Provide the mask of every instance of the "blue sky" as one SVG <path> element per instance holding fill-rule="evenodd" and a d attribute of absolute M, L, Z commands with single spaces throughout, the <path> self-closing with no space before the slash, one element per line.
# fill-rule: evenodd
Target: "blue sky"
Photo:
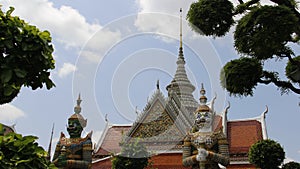
<path fill-rule="evenodd" d="M 107 113 L 110 123 L 132 123 L 136 117 L 135 109 L 141 111 L 156 88 L 156 82 L 159 78 L 161 91 L 166 94 L 165 88 L 171 81 L 176 69 L 176 58 L 178 54 L 179 41 L 179 9 L 183 8 L 183 19 L 192 1 L 188 0 L 175 1 L 169 0 L 160 1 L 156 0 L 136 0 L 118 1 L 114 0 L 106 1 L 88 0 L 84 1 L 76 0 L 0 0 L 3 11 L 9 6 L 15 6 L 14 14 L 19 16 L 31 24 L 38 26 L 42 30 L 50 30 L 55 50 L 56 67 L 51 76 L 57 87 L 50 90 L 40 89 L 33 91 L 24 87 L 14 102 L 0 106 L 0 122 L 10 125 L 16 124 L 16 131 L 24 135 L 34 135 L 39 137 L 38 141 L 46 150 L 49 142 L 52 125 L 55 122 L 54 141 L 54 147 L 61 131 L 66 133 L 67 118 L 72 115 L 78 94 L 81 93 L 82 103 L 82 115 L 89 120 L 84 135 L 92 129 L 94 142 L 99 138 L 105 125 L 104 117 Z M 209 99 L 217 93 L 216 111 L 221 112 L 226 107 L 228 100 L 231 104 L 228 115 L 230 120 L 258 117 L 265 111 L 266 104 L 269 109 L 266 120 L 268 137 L 277 141 L 284 147 L 288 159 L 300 162 L 300 141 L 299 130 L 300 108 L 298 104 L 300 100 L 296 94 L 282 95 L 274 85 L 258 85 L 253 97 L 241 98 L 231 97 L 220 87 L 219 80 L 220 68 L 227 62 L 238 57 L 233 47 L 232 32 L 221 38 L 212 38 L 202 37 L 192 32 L 185 19 L 183 25 L 183 38 L 187 72 L 191 81 L 197 87 L 194 96 L 198 100 L 200 83 L 204 83 Z M 270 62 L 264 63 L 269 69 L 278 69 L 283 72 L 283 66 L 287 63 L 283 62 Z M 299 46 L 295 46 L 296 53 L 300 53 Z"/>

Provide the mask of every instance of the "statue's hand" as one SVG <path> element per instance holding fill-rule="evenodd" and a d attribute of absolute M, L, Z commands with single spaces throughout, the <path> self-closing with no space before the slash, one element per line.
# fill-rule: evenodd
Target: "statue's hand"
<path fill-rule="evenodd" d="M 65 155 L 60 155 L 57 160 L 56 165 L 58 167 L 65 167 L 67 164 L 67 159 Z"/>
<path fill-rule="evenodd" d="M 198 153 L 196 157 L 196 160 L 199 161 L 206 161 L 206 157 L 208 156 L 208 151 L 203 148 L 198 148 Z"/>

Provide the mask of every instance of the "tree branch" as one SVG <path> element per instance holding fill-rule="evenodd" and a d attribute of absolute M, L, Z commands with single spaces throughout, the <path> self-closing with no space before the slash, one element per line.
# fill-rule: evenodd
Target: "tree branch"
<path fill-rule="evenodd" d="M 275 3 L 279 5 L 283 5 L 288 7 L 296 14 L 299 19 L 300 19 L 300 14 L 295 8 L 295 6 L 291 1 L 287 0 L 270 0 L 270 1 Z"/>
<path fill-rule="evenodd" d="M 240 4 L 244 4 L 243 0 L 238 0 Z"/>
<path fill-rule="evenodd" d="M 263 78 L 264 78 L 266 79 L 261 79 L 258 81 L 259 83 L 268 84 L 272 82 L 273 83 L 278 87 L 282 89 L 282 91 L 292 90 L 294 92 L 298 94 L 300 94 L 300 88 L 296 88 L 293 84 L 287 81 L 283 81 L 279 80 L 279 79 L 276 74 L 277 73 L 264 71 L 263 74 Z"/>
<path fill-rule="evenodd" d="M 300 70 L 300 62 L 292 58 L 291 54 L 287 53 L 283 53 L 279 55 L 276 56 L 283 58 L 288 58 L 288 59 L 293 65 L 297 65 L 299 68 Z"/>
<path fill-rule="evenodd" d="M 237 6 L 233 13 L 233 15 L 241 14 L 245 12 L 245 11 L 250 9 L 251 5 L 258 3 L 260 0 L 250 0 L 245 3 L 244 4 L 243 0 L 238 0 L 240 4 Z"/>

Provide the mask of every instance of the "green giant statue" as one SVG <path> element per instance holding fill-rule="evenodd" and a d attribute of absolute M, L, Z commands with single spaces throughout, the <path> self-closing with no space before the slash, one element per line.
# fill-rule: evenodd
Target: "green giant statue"
<path fill-rule="evenodd" d="M 92 143 L 91 139 L 92 131 L 84 138 L 80 137 L 84 127 L 86 126 L 87 122 L 80 113 L 81 111 L 80 102 L 81 104 L 80 94 L 77 101 L 77 105 L 74 109 L 74 114 L 68 119 L 68 123 L 67 130 L 71 138 L 67 138 L 62 132 L 56 147 L 55 152 L 53 159 L 55 166 L 61 169 L 87 169 L 91 168 L 92 156 Z"/>
<path fill-rule="evenodd" d="M 222 130 L 216 131 L 213 130 L 213 122 L 215 114 L 206 104 L 207 99 L 205 95 L 205 91 L 202 85 L 200 101 L 200 105 L 198 109 L 194 113 L 195 117 L 195 121 L 193 126 L 190 132 L 189 132 L 184 140 L 183 151 L 183 157 L 182 161 L 184 166 L 192 166 L 192 169 L 220 169 L 219 164 L 226 166 L 229 164 L 229 152 L 228 143 L 226 138 Z"/>

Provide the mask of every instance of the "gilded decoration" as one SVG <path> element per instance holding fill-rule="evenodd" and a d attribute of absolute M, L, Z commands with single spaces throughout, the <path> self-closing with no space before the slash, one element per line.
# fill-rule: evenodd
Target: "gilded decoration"
<path fill-rule="evenodd" d="M 146 141 L 157 141 L 162 140 L 160 141 L 165 141 L 169 140 L 170 141 L 175 140 L 175 141 L 179 140 L 183 137 L 182 136 L 171 118 L 163 106 L 159 101 L 156 101 L 148 112 L 144 120 L 143 121 L 139 123 L 139 125 L 137 129 L 133 135 L 133 137 L 138 137 L 142 138 Z"/>

